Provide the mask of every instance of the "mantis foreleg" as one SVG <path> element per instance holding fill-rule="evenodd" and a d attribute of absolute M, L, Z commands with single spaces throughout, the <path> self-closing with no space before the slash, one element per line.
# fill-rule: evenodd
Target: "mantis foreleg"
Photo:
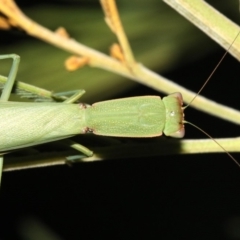
<path fill-rule="evenodd" d="M 6 55 L 0 55 L 0 59 L 6 59 L 11 58 L 13 59 L 13 63 L 11 69 L 9 73 L 8 78 L 1 95 L 0 100 L 1 101 L 8 101 L 12 90 L 18 69 L 19 64 L 20 60 L 20 57 L 18 55 L 14 54 L 8 54 Z"/>

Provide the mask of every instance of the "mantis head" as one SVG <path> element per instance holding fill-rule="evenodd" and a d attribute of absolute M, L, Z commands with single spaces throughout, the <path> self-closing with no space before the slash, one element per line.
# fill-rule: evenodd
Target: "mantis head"
<path fill-rule="evenodd" d="M 170 137 L 180 138 L 184 137 L 185 133 L 184 122 L 184 115 L 182 107 L 183 103 L 183 99 L 181 93 L 176 92 L 178 93 L 169 94 L 168 96 L 163 98 L 162 100 L 164 103 L 166 111 L 166 119 L 164 129 L 163 131 L 166 136 L 172 136 Z"/>

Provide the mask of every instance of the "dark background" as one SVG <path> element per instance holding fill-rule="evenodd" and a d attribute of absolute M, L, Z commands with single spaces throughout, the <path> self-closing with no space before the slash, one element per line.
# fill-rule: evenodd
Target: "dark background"
<path fill-rule="evenodd" d="M 240 239 L 240 169 L 224 154 L 183 155 L 150 158 L 128 159 L 75 164 L 71 167 L 67 166 L 59 166 L 4 173 L 0 195 L 0 239 L 104 239 L 108 237 L 114 239 L 174 239 Z M 235 108 L 239 108 L 239 62 L 228 56 L 205 89 L 203 95 Z M 225 51 L 216 47 L 214 51 L 198 60 L 175 66 L 170 70 L 164 70 L 164 76 L 174 79 L 188 88 L 197 91 Z M 239 136 L 239 127 L 189 108 L 186 112 L 186 119 L 196 124 L 215 137 L 228 137 Z M 133 89 L 115 95 L 118 97 L 149 94 L 158 94 L 152 90 L 142 86 L 137 86 Z M 186 126 L 187 138 L 206 138 L 190 126 Z M 88 3 L 88 7 L 100 7 L 93 1 L 92 5 Z M 11 37 L 13 33 L 4 33 L 5 38 Z M 54 1 L 56 5 L 65 2 Z M 13 46 L 14 41 L 5 45 Z M 235 154 L 236 159 L 240 159 L 239 154 Z M 22 2 L 23 6 L 30 3 Z M 84 3 L 74 3 L 79 6 Z M 186 51 L 187 59 L 190 53 Z M 19 41 L 23 41 L 21 35 Z"/>

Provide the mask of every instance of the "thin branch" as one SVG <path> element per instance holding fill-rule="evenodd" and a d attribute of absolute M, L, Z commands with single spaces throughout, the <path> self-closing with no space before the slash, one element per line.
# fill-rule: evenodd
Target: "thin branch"
<path fill-rule="evenodd" d="M 125 57 L 125 61 L 126 63 L 129 67 L 134 66 L 135 62 L 134 56 L 132 52 L 131 48 L 125 33 L 120 19 L 115 0 L 100 0 L 103 9 L 105 14 L 105 20 L 108 25 L 113 32 L 114 33 L 115 33 L 122 48 L 123 53 Z"/>
<path fill-rule="evenodd" d="M 12 171 L 33 168 L 69 164 L 76 162 L 89 162 L 107 160 L 113 160 L 130 158 L 149 157 L 163 156 L 167 155 L 182 154 L 207 153 L 219 153 L 219 146 L 210 139 L 204 140 L 183 140 L 179 141 L 175 139 L 163 139 L 159 138 L 157 139 L 153 139 L 153 141 L 133 143 L 131 141 L 124 144 L 117 144 L 110 146 L 94 148 L 95 147 L 90 148 L 96 153 L 91 157 L 84 157 L 77 155 L 80 153 L 74 151 L 62 152 L 34 154 L 34 156 L 20 157 L 12 157 L 9 155 L 5 155 L 6 160 L 4 163 L 4 171 Z M 229 138 L 225 139 L 216 139 L 228 152 L 240 152 L 240 138 Z M 69 161 L 68 158 L 73 159 L 74 157 L 77 161 Z M 163 161 L 163 157 L 158 159 Z M 225 159 L 228 159 L 227 154 Z"/>
<path fill-rule="evenodd" d="M 232 43 L 235 38 L 238 34 L 240 30 L 239 26 L 235 24 L 204 1 L 200 0 L 162 0 L 168 4 L 182 15 L 199 28 L 208 35 L 220 45 L 227 50 Z M 234 43 L 229 50 L 229 53 L 239 60 L 240 60 L 240 37 Z"/>

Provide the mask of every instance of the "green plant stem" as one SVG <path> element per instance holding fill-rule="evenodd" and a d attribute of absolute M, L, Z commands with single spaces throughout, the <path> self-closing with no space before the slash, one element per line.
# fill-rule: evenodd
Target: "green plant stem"
<path fill-rule="evenodd" d="M 90 148 L 96 153 L 91 157 L 83 157 L 75 162 L 89 162 L 107 160 L 122 159 L 131 158 L 150 157 L 183 154 L 213 153 L 217 153 L 221 150 L 217 144 L 210 139 L 205 140 L 191 140 L 193 139 L 185 140 L 167 139 L 157 138 L 152 141 L 136 143 L 130 142 L 112 145 L 113 146 L 99 147 L 94 147 Z M 73 155 L 78 155 L 78 152 L 69 151 L 67 152 L 45 153 L 37 155 L 25 157 L 12 157 L 5 154 L 6 160 L 4 163 L 4 171 L 10 171 L 26 169 L 31 168 L 52 166 L 55 165 L 71 164 L 71 161 L 67 161 L 68 156 Z M 240 152 L 240 138 L 227 138 L 225 139 L 215 139 L 229 152 Z M 164 160 L 164 157 L 161 157 L 160 160 Z M 228 157 L 226 154 L 226 160 Z"/>
<path fill-rule="evenodd" d="M 224 48 L 230 51 L 228 52 L 240 61 L 240 38 L 236 39 L 236 40 L 229 50 L 229 48 L 233 41 L 239 33 L 240 29 L 239 26 L 231 21 L 204 1 L 200 0 L 162 0 L 169 5 L 191 22 L 209 36 L 220 45 Z"/>

